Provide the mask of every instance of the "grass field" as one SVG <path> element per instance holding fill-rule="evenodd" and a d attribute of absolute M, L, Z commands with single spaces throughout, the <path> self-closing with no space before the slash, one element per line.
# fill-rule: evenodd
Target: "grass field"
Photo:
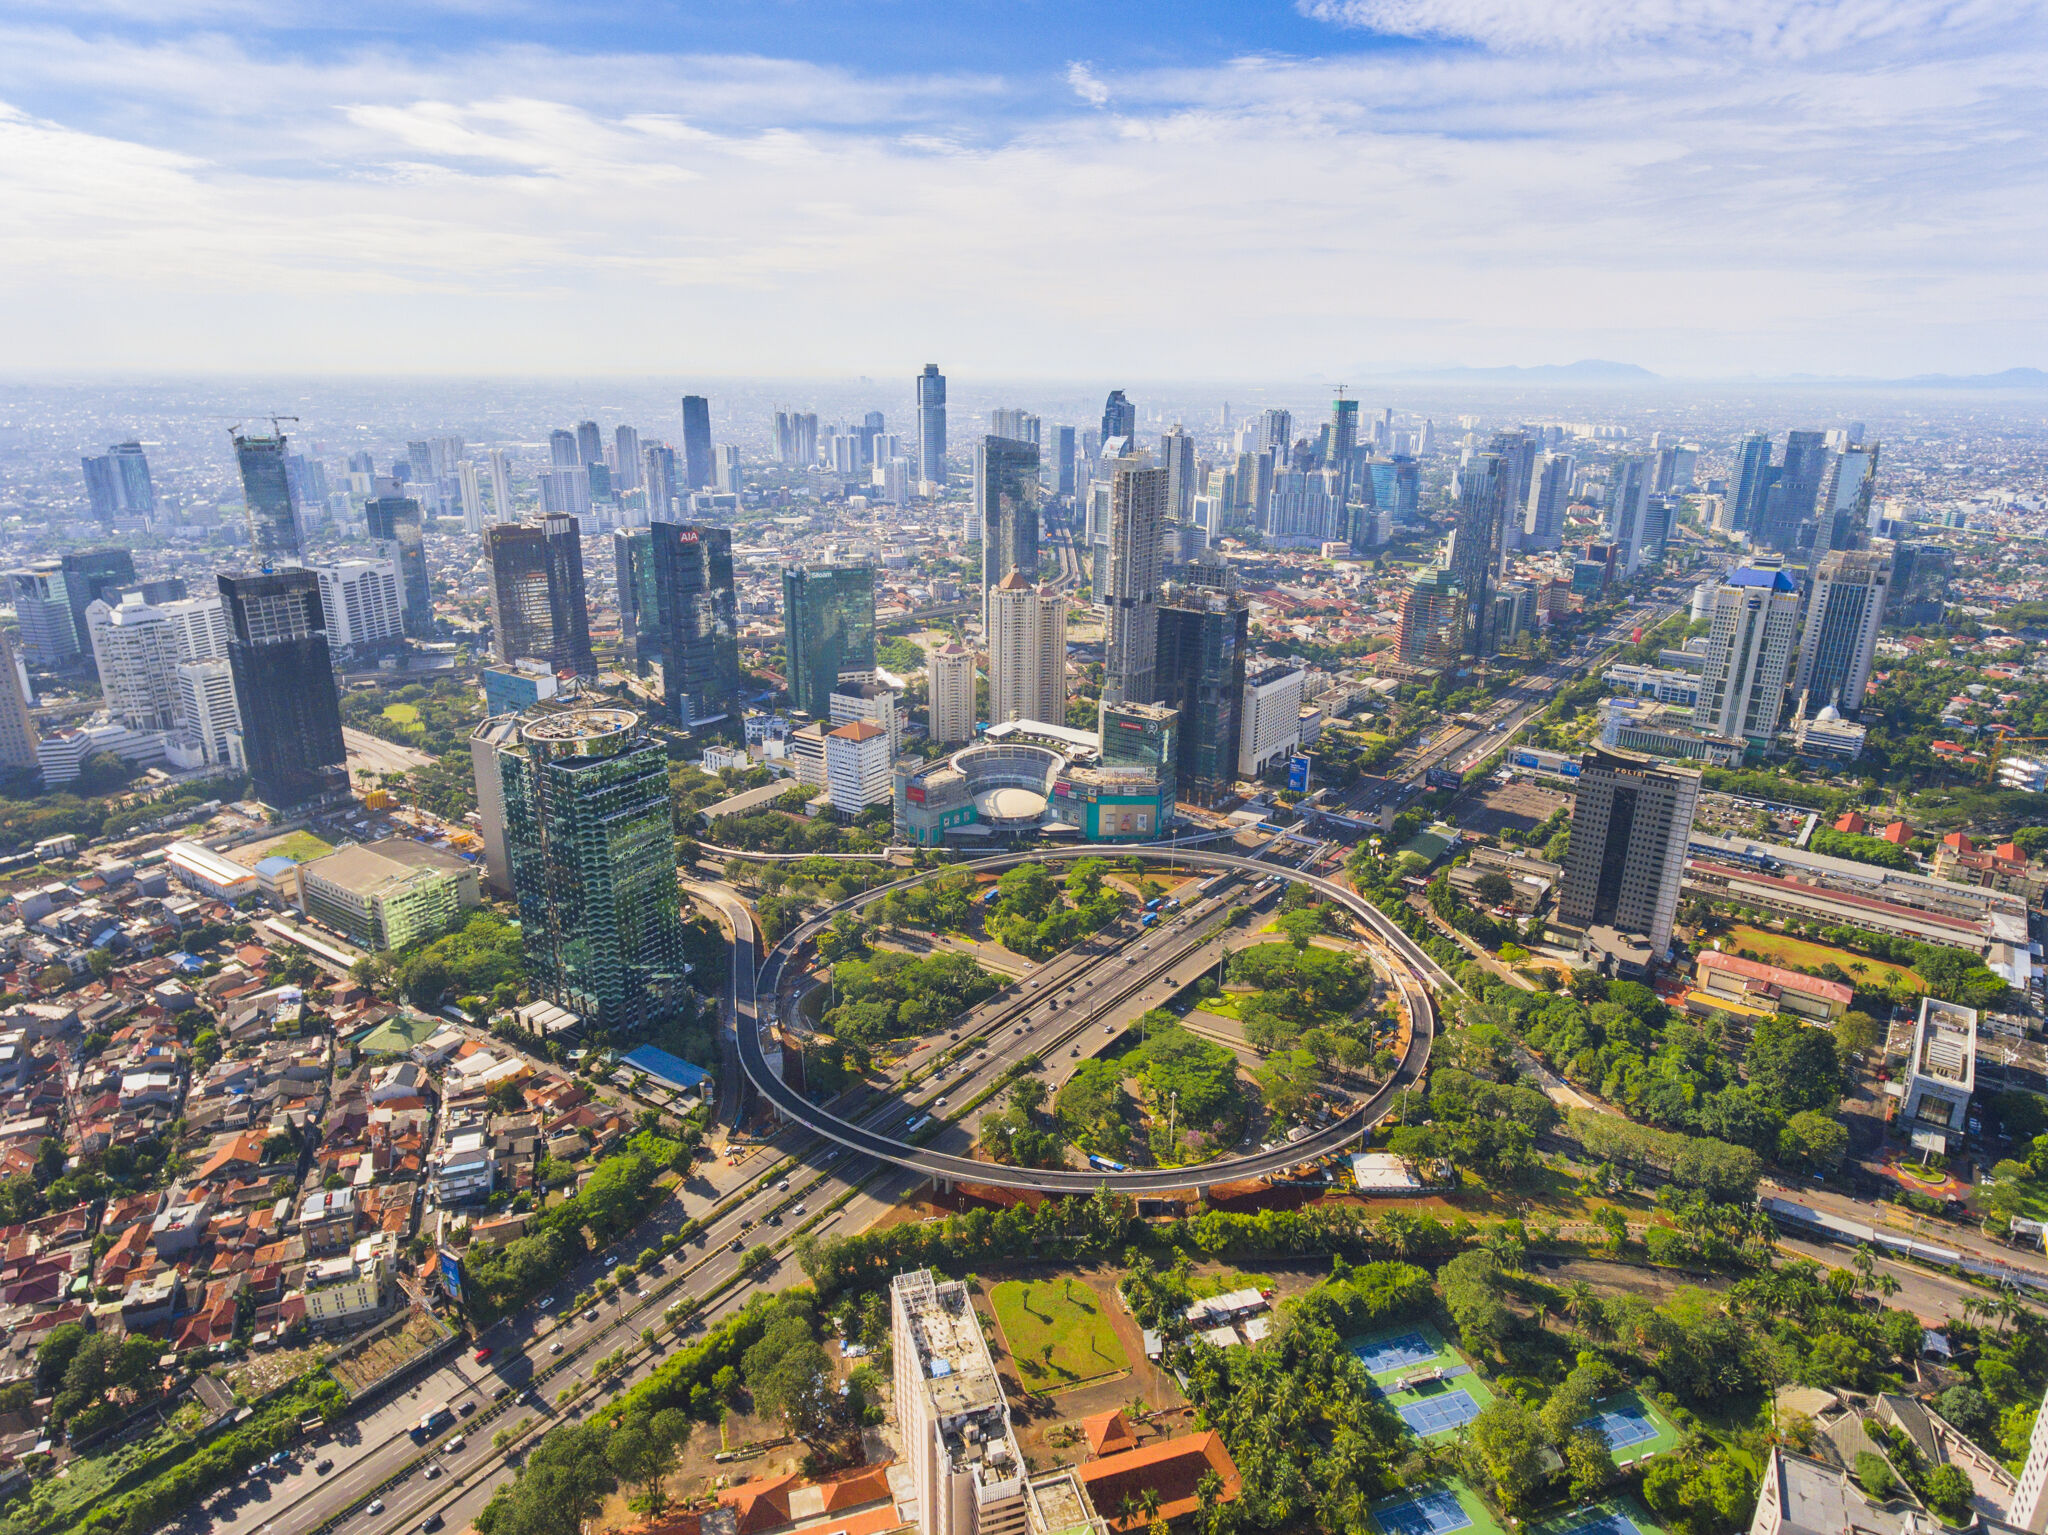
<path fill-rule="evenodd" d="M 288 857 L 302 863 L 322 857 L 334 850 L 332 845 L 310 832 L 299 830 L 290 834 L 272 849 L 273 853 Z"/>
<path fill-rule="evenodd" d="M 1838 948 L 1738 924 L 1718 935 L 1724 951 L 1750 950 L 1767 962 L 1816 969 L 1833 962 L 1852 978 L 1852 984 L 1865 987 L 1880 987 L 1898 979 L 1917 992 L 1922 986 L 1916 973 L 1904 967 L 1862 956 Z"/>
<path fill-rule="evenodd" d="M 1073 1279 L 1002 1282 L 990 1292 L 997 1320 L 1025 1388 L 1036 1391 L 1056 1391 L 1129 1370 L 1129 1361 L 1098 1298 L 1086 1284 Z"/>
<path fill-rule="evenodd" d="M 414 705 L 407 703 L 395 703 L 385 706 L 381 712 L 384 718 L 396 724 L 405 725 L 417 724 L 420 719 L 419 709 Z"/>

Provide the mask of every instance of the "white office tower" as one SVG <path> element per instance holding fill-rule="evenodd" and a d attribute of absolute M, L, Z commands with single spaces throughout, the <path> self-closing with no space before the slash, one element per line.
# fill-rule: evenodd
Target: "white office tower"
<path fill-rule="evenodd" d="M 389 560 L 353 560 L 309 567 L 319 581 L 321 604 L 326 619 L 328 644 L 335 649 L 356 649 L 397 641 L 403 634 L 401 597 L 396 564 Z"/>
<path fill-rule="evenodd" d="M 464 531 L 472 535 L 481 533 L 487 524 L 480 474 L 476 464 L 469 460 L 464 460 L 457 466 Z"/>
<path fill-rule="evenodd" d="M 488 463 L 492 487 L 492 522 L 497 523 L 515 522 L 517 518 L 511 487 L 509 452 L 503 449 L 494 449 L 489 452 Z"/>
<path fill-rule="evenodd" d="M 1193 497 L 1195 493 L 1196 458 L 1193 438 L 1177 423 L 1161 438 L 1161 457 L 1168 474 L 1167 513 L 1169 520 L 1183 525 L 1191 521 Z"/>
<path fill-rule="evenodd" d="M 157 609 L 177 632 L 180 659 L 184 661 L 227 659 L 230 637 L 230 626 L 222 599 L 217 594 L 157 604 Z"/>
<path fill-rule="evenodd" d="M 1645 514 L 1652 471 L 1651 461 L 1637 456 L 1617 461 L 1610 469 L 1607 530 L 1608 540 L 1617 546 L 1616 561 L 1618 572 L 1624 577 L 1633 576 L 1641 565 L 1645 546 Z"/>
<path fill-rule="evenodd" d="M 720 493 L 736 495 L 741 494 L 740 460 L 738 446 L 733 444 L 721 444 L 715 448 L 714 486 Z"/>
<path fill-rule="evenodd" d="M 1522 548 L 1534 550 L 1555 550 L 1561 548 L 1575 464 L 1572 454 L 1546 453 L 1538 460 L 1531 478 L 1527 503 L 1524 510 Z"/>
<path fill-rule="evenodd" d="M 1161 572 L 1161 544 L 1168 494 L 1168 471 L 1139 457 L 1117 459 L 1111 484 L 1105 578 L 1096 597 L 1105 614 L 1106 662 L 1102 701 L 1109 704 L 1156 702 L 1157 610 Z"/>
<path fill-rule="evenodd" d="M 931 739 L 936 744 L 946 745 L 971 741 L 974 735 L 976 682 L 974 653 L 955 639 L 928 654 L 928 726 Z"/>
<path fill-rule="evenodd" d="M 887 736 L 887 760 L 892 763 L 900 753 L 905 716 L 900 707 L 902 693 L 879 680 L 859 681 L 845 680 L 836 684 L 828 699 L 829 724 L 832 728 L 863 720 L 881 727 Z"/>
<path fill-rule="evenodd" d="M 989 435 L 1016 441 L 1028 442 L 1037 445 L 1042 443 L 1042 419 L 1034 413 L 1020 409 L 998 409 L 990 413 Z"/>
<path fill-rule="evenodd" d="M 1294 753 L 1300 745 L 1300 712 L 1305 676 L 1302 669 L 1278 662 L 1247 674 L 1244 680 L 1240 713 L 1240 741 L 1237 771 L 1241 777 L 1257 778 Z"/>
<path fill-rule="evenodd" d="M 539 476 L 543 514 L 574 515 L 580 519 L 588 517 L 591 511 L 590 481 L 587 465 L 544 469 Z"/>
<path fill-rule="evenodd" d="M 644 471 L 642 449 L 637 429 L 622 424 L 615 428 L 612 461 L 615 489 L 621 492 L 641 488 Z"/>
<path fill-rule="evenodd" d="M 1066 615 L 1064 598 L 1050 585 L 1036 586 L 1014 567 L 987 595 L 987 630 L 991 695 L 989 724 L 1023 720 L 1064 726 L 1066 706 Z"/>
<path fill-rule="evenodd" d="M 1803 715 L 1809 718 L 1826 705 L 1851 718 L 1858 714 L 1868 687 L 1879 629 L 1883 617 L 1893 564 L 1891 553 L 1867 550 L 1833 550 L 1821 557 L 1808 600 L 1793 689 Z"/>
<path fill-rule="evenodd" d="M 11 639 L 4 630 L 0 630 L 0 768 L 29 771 L 39 767 L 39 743 L 30 710 L 24 672 L 15 654 Z"/>
<path fill-rule="evenodd" d="M 880 725 L 867 720 L 854 720 L 823 735 L 825 786 L 835 811 L 851 816 L 870 806 L 890 804 L 892 795 L 891 754 L 888 732 Z"/>
<path fill-rule="evenodd" d="M 911 492 L 911 460 L 899 453 L 878 466 L 877 475 L 883 499 L 890 504 L 897 506 L 908 505 Z"/>
<path fill-rule="evenodd" d="M 174 764 L 188 752 L 204 764 L 238 768 L 245 766 L 241 736 L 241 723 L 230 662 L 225 658 L 181 662 L 176 670 L 179 717 L 178 731 L 183 741 L 167 748 Z"/>
<path fill-rule="evenodd" d="M 1797 581 L 1783 570 L 1745 568 L 1731 572 L 1717 588 L 1698 703 L 1693 713 L 1693 728 L 1711 736 L 1767 742 L 1777 733 L 1798 630 L 1801 599 Z"/>
<path fill-rule="evenodd" d="M 177 717 L 176 669 L 181 658 L 177 631 L 159 610 L 143 602 L 139 594 L 129 594 L 117 607 L 97 598 L 86 609 L 88 632 L 107 710 L 113 721 L 135 732 L 164 731 L 172 729 Z"/>
<path fill-rule="evenodd" d="M 1582 753 L 1569 847 L 1559 885 L 1559 917 L 1564 923 L 1587 930 L 1595 944 L 1617 954 L 1635 949 L 1596 930 L 1633 937 L 1646 947 L 1650 964 L 1662 960 L 1668 949 L 1702 776 L 1697 770 L 1670 766 L 1645 758 L 1597 748 Z"/>

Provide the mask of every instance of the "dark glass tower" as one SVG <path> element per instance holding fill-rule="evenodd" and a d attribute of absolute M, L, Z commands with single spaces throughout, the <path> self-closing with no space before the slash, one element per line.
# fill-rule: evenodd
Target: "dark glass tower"
<path fill-rule="evenodd" d="M 612 536 L 622 635 L 627 644 L 637 673 L 645 676 L 648 662 L 658 653 L 659 631 L 653 556 L 653 537 L 650 529 L 617 529 Z"/>
<path fill-rule="evenodd" d="M 974 496 L 976 512 L 982 528 L 983 596 L 1014 569 L 1034 584 L 1038 580 L 1040 531 L 1040 453 L 1037 444 L 995 436 L 984 436 L 976 449 Z"/>
<path fill-rule="evenodd" d="M 313 571 L 300 568 L 249 575 L 222 575 L 217 578 L 229 627 L 229 661 L 241 719 L 245 755 L 258 798 L 273 806 L 294 806 L 346 786 L 344 743 L 318 580 Z"/>
<path fill-rule="evenodd" d="M 232 436 L 243 485 L 252 553 L 264 564 L 299 560 L 302 556 L 302 542 L 291 493 L 285 436 L 281 433 L 265 436 L 246 436 L 236 431 Z"/>
<path fill-rule="evenodd" d="M 707 397 L 688 395 L 681 400 L 683 444 L 687 488 L 694 490 L 707 488 L 713 485 L 715 477 L 714 456 Z"/>
<path fill-rule="evenodd" d="M 1237 775 L 1247 648 L 1248 603 L 1236 593 L 1213 587 L 1194 587 L 1170 583 L 1164 589 L 1158 613 L 1157 689 L 1160 702 L 1179 712 L 1178 780 L 1181 796 L 1199 804 L 1210 804 L 1228 795 Z"/>
<path fill-rule="evenodd" d="M 829 700 L 843 672 L 872 672 L 876 667 L 874 571 L 870 565 L 842 567 L 788 567 L 783 570 L 786 683 L 794 708 L 822 720 L 829 717 Z"/>
<path fill-rule="evenodd" d="M 664 699 L 671 721 L 686 728 L 737 713 L 739 685 L 736 603 L 730 529 L 661 522 L 650 528 L 660 650 L 664 671 Z M 870 584 L 870 639 L 872 635 L 872 588 Z"/>
<path fill-rule="evenodd" d="M 80 649 L 87 657 L 93 653 L 85 613 L 90 603 L 113 591 L 137 585 L 137 578 L 130 551 L 118 548 L 103 548 L 69 553 L 61 557 L 60 565 L 64 587 Z"/>
<path fill-rule="evenodd" d="M 518 910 L 527 978 L 535 993 L 582 1016 L 596 1031 L 631 1029 L 666 1016 L 682 989 L 684 968 L 666 752 L 643 730 L 639 716 L 626 708 L 590 708 L 529 715 L 520 720 L 515 737 L 497 750 L 508 872 Z"/>
<path fill-rule="evenodd" d="M 1136 430 L 1136 409 L 1127 399 L 1123 390 L 1117 389 L 1110 392 L 1107 398 L 1101 422 L 1101 442 L 1106 445 L 1112 438 L 1134 439 Z"/>
<path fill-rule="evenodd" d="M 573 514 L 560 513 L 547 515 L 543 524 L 552 643 L 549 658 L 557 670 L 572 669 L 579 678 L 594 679 L 597 673 L 590 642 L 579 522 Z"/>
<path fill-rule="evenodd" d="M 1485 453 L 1477 455 L 1460 470 L 1460 502 L 1450 568 L 1465 592 L 1467 624 L 1466 653 L 1484 659 L 1497 650 L 1492 599 L 1499 580 L 1507 504 L 1507 468 L 1498 454 Z"/>
<path fill-rule="evenodd" d="M 947 442 L 946 381 L 935 363 L 928 363 L 915 381 L 916 385 L 920 434 L 919 450 L 920 478 L 939 484 L 944 484 Z"/>
<path fill-rule="evenodd" d="M 485 528 L 483 545 L 492 570 L 489 609 L 493 630 L 493 648 L 497 660 L 506 665 L 521 659 L 547 660 L 552 652 L 552 627 L 544 530 L 534 524 L 502 523 Z"/>
<path fill-rule="evenodd" d="M 405 497 L 378 497 L 365 502 L 365 514 L 370 538 L 392 545 L 401 583 L 403 631 L 408 638 L 430 639 L 433 632 L 432 597 L 423 539 L 423 521 L 419 501 Z"/>

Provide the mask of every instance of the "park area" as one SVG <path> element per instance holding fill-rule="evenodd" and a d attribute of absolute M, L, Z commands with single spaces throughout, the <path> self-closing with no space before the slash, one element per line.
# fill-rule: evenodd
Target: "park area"
<path fill-rule="evenodd" d="M 1066 1277 L 1055 1279 L 1004 1281 L 989 1291 L 999 1327 L 1023 1385 L 1031 1391 L 1055 1392 L 1124 1372 L 1131 1366 L 1100 1299 L 1085 1282 Z"/>
<path fill-rule="evenodd" d="M 1470 1365 L 1430 1324 L 1420 1324 L 1355 1340 L 1349 1346 L 1379 1391 L 1410 1431 L 1425 1440 L 1458 1433 L 1495 1399 Z"/>
<path fill-rule="evenodd" d="M 1896 981 L 1917 992 L 1923 989 L 1920 977 L 1908 968 L 1834 947 L 1738 923 L 1717 935 L 1724 952 L 1755 954 L 1762 962 L 1805 971 L 1818 971 L 1831 963 L 1841 969 L 1858 989 L 1871 990 L 1888 987 Z"/>

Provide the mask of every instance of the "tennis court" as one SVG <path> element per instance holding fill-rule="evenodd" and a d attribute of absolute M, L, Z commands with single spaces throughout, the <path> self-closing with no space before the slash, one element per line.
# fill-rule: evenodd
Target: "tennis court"
<path fill-rule="evenodd" d="M 1656 1438 L 1659 1429 L 1638 1403 L 1626 1402 L 1615 1408 L 1598 1411 L 1583 1422 L 1605 1435 L 1610 1450 L 1624 1448 Z M 1602 1535 L 1641 1535 L 1624 1519 L 1627 1528 L 1611 1532 L 1602 1532 Z"/>
<path fill-rule="evenodd" d="M 1659 1410 L 1632 1389 L 1601 1402 L 1581 1424 L 1602 1434 L 1617 1465 L 1635 1464 L 1676 1447 L 1679 1441 L 1678 1431 Z M 1591 1531 L 1588 1535 L 1629 1535 L 1627 1528 L 1611 1532 Z"/>
<path fill-rule="evenodd" d="M 1525 1527 L 1524 1535 L 1668 1535 L 1635 1498 L 1622 1494 L 1596 1504 L 1582 1506 L 1540 1521 L 1532 1521 Z"/>
<path fill-rule="evenodd" d="M 1617 1510 L 1598 1510 L 1593 1518 L 1569 1525 L 1566 1529 L 1558 1531 L 1556 1535 L 1645 1535 L 1629 1515 Z"/>
<path fill-rule="evenodd" d="M 1353 1346 L 1353 1353 L 1373 1376 L 1408 1368 L 1438 1357 L 1442 1345 L 1430 1341 L 1423 1332 L 1417 1330 L 1393 1336 L 1385 1336 L 1364 1340 Z"/>
<path fill-rule="evenodd" d="M 1423 1438 L 1458 1428 L 1479 1416 L 1480 1407 L 1468 1390 L 1457 1389 L 1399 1406 L 1397 1411 L 1409 1428 Z"/>
<path fill-rule="evenodd" d="M 1461 1505 L 1454 1493 L 1447 1489 L 1436 1489 L 1377 1511 L 1374 1518 L 1386 1535 L 1447 1535 L 1451 1532 L 1472 1527 L 1474 1520 Z"/>

